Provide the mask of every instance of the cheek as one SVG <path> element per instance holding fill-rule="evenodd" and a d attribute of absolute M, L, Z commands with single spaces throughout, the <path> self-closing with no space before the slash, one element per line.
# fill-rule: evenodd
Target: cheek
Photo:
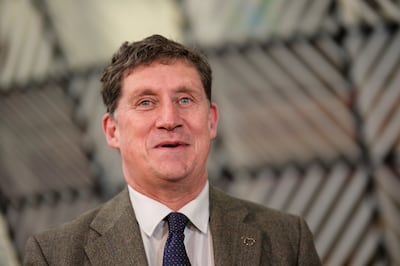
<path fill-rule="evenodd" d="M 121 140 L 121 144 L 120 151 L 122 158 L 131 162 L 132 164 L 136 164 L 146 157 L 147 152 L 145 147 L 145 140 L 140 139 L 139 137 L 133 134 L 125 134 L 125 135 Z"/>
<path fill-rule="evenodd" d="M 208 145 L 210 141 L 216 137 L 216 132 L 215 128 L 210 125 L 207 120 L 202 120 L 208 122 L 203 122 L 196 125 L 196 139 L 200 141 L 202 144 L 203 145 Z"/>
<path fill-rule="evenodd" d="M 121 125 L 120 131 L 119 133 L 120 143 L 121 149 L 130 149 L 135 145 L 135 141 L 137 138 L 136 133 L 137 135 L 137 130 L 131 126 L 130 125 L 128 122 L 127 124 Z"/>
<path fill-rule="evenodd" d="M 142 149 L 146 147 L 147 142 L 150 135 L 151 129 L 149 125 L 146 121 L 130 119 L 130 120 L 126 121 L 121 129 L 120 134 L 120 141 L 121 145 L 123 145 L 125 149 L 129 150 L 133 153 L 139 153 Z"/>

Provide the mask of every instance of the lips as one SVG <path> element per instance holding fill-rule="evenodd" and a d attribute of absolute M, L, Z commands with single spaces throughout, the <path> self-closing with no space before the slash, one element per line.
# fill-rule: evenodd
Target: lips
<path fill-rule="evenodd" d="M 180 141 L 165 141 L 156 145 L 155 148 L 173 148 L 184 147 L 188 146 L 188 144 L 184 142 Z"/>

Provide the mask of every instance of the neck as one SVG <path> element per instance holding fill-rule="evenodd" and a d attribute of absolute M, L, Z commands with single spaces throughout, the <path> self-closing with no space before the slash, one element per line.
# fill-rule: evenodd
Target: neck
<path fill-rule="evenodd" d="M 165 184 L 161 186 L 152 186 L 151 189 L 146 189 L 146 187 L 139 184 L 135 182 L 128 182 L 131 187 L 140 193 L 159 202 L 163 204 L 174 211 L 178 211 L 180 209 L 188 203 L 196 198 L 200 194 L 206 183 L 207 178 L 202 178 L 195 184 L 186 185 L 182 182 L 172 182 Z"/>

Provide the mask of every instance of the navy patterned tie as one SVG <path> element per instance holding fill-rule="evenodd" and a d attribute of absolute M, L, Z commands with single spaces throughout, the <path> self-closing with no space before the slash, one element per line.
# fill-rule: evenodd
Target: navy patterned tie
<path fill-rule="evenodd" d="M 184 230 L 189 220 L 184 214 L 176 212 L 172 212 L 166 217 L 168 224 L 169 228 L 169 232 L 167 240 L 165 246 L 164 251 L 163 262 L 163 266 L 173 266 L 171 265 L 178 266 L 190 266 L 190 262 L 185 249 L 184 242 Z"/>

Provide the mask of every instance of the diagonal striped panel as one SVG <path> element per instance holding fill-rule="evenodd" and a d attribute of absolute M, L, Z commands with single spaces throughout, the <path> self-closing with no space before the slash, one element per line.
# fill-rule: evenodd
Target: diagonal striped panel
<path fill-rule="evenodd" d="M 271 1 L 271 8 L 266 12 L 266 16 L 271 17 L 268 22 L 272 21 L 274 28 L 267 32 L 267 36 L 271 35 L 288 36 L 292 36 L 300 33 L 303 34 L 312 34 L 321 31 L 330 32 L 336 29 L 335 23 L 331 16 L 329 16 L 330 12 L 330 6 L 335 1 L 329 0 L 312 1 L 306 0 L 292 1 L 288 0 L 284 1 Z"/>
<path fill-rule="evenodd" d="M 380 208 L 382 214 L 383 222 L 385 225 L 385 242 L 394 264 L 400 264 L 400 255 L 398 251 L 400 250 L 400 227 L 399 223 L 400 219 L 400 196 L 399 192 L 400 186 L 400 174 L 397 169 L 393 171 L 390 167 L 382 166 L 377 169 L 375 178 L 377 185 L 377 190 Z"/>
<path fill-rule="evenodd" d="M 254 176 L 250 176 L 243 173 L 238 173 L 237 178 L 230 186 L 229 193 L 239 197 L 248 199 L 251 193 L 250 199 L 270 207 L 287 211 L 304 217 L 309 225 L 314 235 L 317 250 L 325 265 L 363 265 L 376 262 L 381 259 L 378 253 L 381 246 L 382 233 L 380 228 L 376 226 L 379 221 L 375 215 L 377 208 L 376 199 L 369 189 L 369 185 L 371 180 L 364 166 L 352 166 L 345 162 L 337 161 L 327 169 L 319 163 L 313 163 L 304 169 L 294 166 L 289 166 L 276 170 L 265 168 Z"/>
<path fill-rule="evenodd" d="M 80 148 L 81 135 L 69 115 L 71 107 L 65 99 L 65 94 L 61 88 L 54 85 L 39 89 L 32 89 L 21 92 L 14 92 L 0 98 L 0 192 L 5 219 L 9 223 L 13 242 L 20 257 L 23 251 L 26 239 L 33 233 L 71 219 L 85 210 L 98 204 L 100 200 L 96 192 L 98 182 L 89 167 L 86 156 Z"/>
<path fill-rule="evenodd" d="M 221 49 L 211 50 L 211 61 L 216 75 L 214 97 L 221 107 L 222 115 L 219 139 L 216 146 L 217 154 L 211 161 L 229 174 L 234 182 L 225 183 L 232 194 L 304 216 L 315 234 L 317 248 L 326 265 L 367 265 L 398 264 L 399 236 L 398 164 L 399 132 L 399 35 L 397 22 L 399 18 L 399 2 L 391 0 L 374 0 L 370 1 L 350 0 L 341 1 L 325 0 L 273 0 L 269 1 L 236 1 L 233 7 L 224 9 L 226 21 L 219 25 L 222 30 L 218 40 L 224 41 L 230 38 L 240 42 L 245 40 L 247 26 L 257 38 L 279 37 L 283 39 L 263 43 L 246 41 L 243 45 L 224 44 Z M 80 74 L 78 69 L 72 69 L 71 81 L 61 85 L 67 94 L 62 94 L 59 86 L 52 92 L 23 95 L 16 100 L 12 97 L 3 99 L 1 107 L 14 114 L 20 123 L 6 117 L 2 118 L 0 142 L 6 153 L 0 162 L 3 186 L 15 192 L 14 198 L 36 191 L 38 196 L 29 197 L 27 210 L 12 201 L 7 212 L 8 223 L 16 226 L 15 241 L 19 248 L 28 232 L 46 225 L 52 214 L 66 218 L 74 212 L 70 203 L 83 209 L 94 202 L 82 197 L 82 201 L 74 202 L 74 192 L 48 194 L 45 189 L 53 191 L 65 186 L 88 186 L 93 180 L 87 176 L 78 182 L 70 178 L 51 179 L 44 188 L 33 181 L 30 188 L 24 187 L 34 171 L 38 173 L 38 181 L 44 183 L 40 178 L 49 173 L 70 172 L 80 178 L 75 159 L 86 159 L 80 155 L 63 164 L 49 163 L 52 159 L 66 160 L 73 152 L 59 153 L 74 144 L 62 137 L 61 143 L 49 145 L 45 142 L 55 143 L 61 131 L 76 141 L 78 137 L 61 125 L 66 117 L 56 119 L 57 112 L 44 115 L 49 109 L 47 97 L 73 101 L 75 110 L 68 111 L 82 129 L 83 149 L 91 158 L 90 170 L 104 175 L 121 177 L 119 159 L 105 144 L 99 125 L 103 109 L 97 103 L 97 73 Z M 50 16 L 70 19 L 53 1 L 18 1 L 0 1 L 0 89 L 7 91 L 15 85 L 30 84 L 30 81 L 49 81 L 54 73 L 63 68 L 60 58 L 55 59 L 54 36 L 61 30 L 65 34 L 64 42 L 75 41 L 70 28 L 50 27 L 45 31 L 36 9 L 32 9 L 32 4 L 51 3 Z M 32 131 L 23 126 L 48 127 L 48 122 L 56 125 L 47 134 L 33 145 Z M 13 158 L 24 158 L 30 163 L 17 167 Z M 56 148 L 54 158 L 47 155 L 40 149 Z M 350 28 L 358 23 L 378 24 L 374 27 Z M 34 102 L 44 102 L 41 110 L 30 111 Z M 55 208 L 51 203 L 59 197 L 63 198 Z M 23 156 L 37 153 L 31 161 Z M 23 176 L 27 179 L 15 179 L 11 176 Z M 388 19 L 392 21 L 390 25 L 381 23 Z M 24 41 L 26 36 L 31 41 L 30 46 Z M 215 28 L 212 22 L 206 33 Z M 214 2 L 213 6 L 221 7 L 221 3 Z M 16 20 L 15 13 L 24 15 Z M 69 49 L 76 55 L 78 49 Z M 58 107 L 66 103 L 60 100 Z M 100 162 L 104 169 L 99 169 Z"/>
<path fill-rule="evenodd" d="M 384 243 L 392 260 L 393 264 L 398 264 L 400 260 L 398 251 L 400 247 L 400 215 L 398 191 L 400 190 L 399 173 L 390 169 L 398 169 L 397 162 L 392 159 L 397 157 L 397 148 L 400 138 L 400 111 L 399 107 L 400 95 L 400 80 L 399 76 L 400 54 L 400 32 L 398 28 L 384 29 L 380 28 L 374 28 L 371 34 L 365 37 L 364 41 L 366 45 L 362 46 L 359 53 L 354 57 L 355 63 L 353 67 L 358 94 L 358 107 L 362 120 L 362 127 L 365 143 L 371 156 L 371 160 L 375 170 L 374 174 L 379 210 L 384 228 Z M 367 64 L 360 63 L 366 61 L 371 62 Z"/>
<path fill-rule="evenodd" d="M 378 24 L 385 20 L 400 21 L 400 4 L 398 1 L 388 0 L 372 0 L 368 1 L 356 0 L 346 0 L 344 1 L 338 1 L 340 5 L 340 10 L 343 15 L 345 22 L 352 24 L 359 23 Z"/>
<path fill-rule="evenodd" d="M 53 76 L 61 70 L 61 65 L 58 64 L 53 52 L 52 43 L 46 31 L 40 16 L 32 6 L 30 1 L 0 1 L 0 76 L 0 92 L 10 90 L 12 86 L 32 84 L 34 82 L 40 82 Z"/>
<path fill-rule="evenodd" d="M 315 236 L 316 247 L 320 255 L 324 258 L 329 256 L 329 260 L 332 255 L 332 248 L 341 246 L 337 243 L 346 235 L 343 235 L 346 231 L 351 229 L 351 225 L 350 221 L 356 222 L 358 218 L 364 222 L 364 226 L 368 226 L 370 219 L 364 220 L 363 217 L 353 216 L 353 214 L 358 215 L 362 214 L 354 211 L 362 209 L 357 207 L 358 202 L 364 198 L 364 195 L 368 181 L 365 171 L 366 170 L 360 169 L 353 173 L 353 176 L 347 181 L 347 185 L 341 189 L 340 197 L 336 200 L 335 205 L 328 217 L 325 217 L 326 221 L 320 228 L 320 231 Z M 352 231 L 356 239 L 362 232 L 358 232 Z M 337 259 L 340 257 L 336 257 L 333 259 Z"/>
<path fill-rule="evenodd" d="M 103 116 L 106 111 L 101 98 L 99 90 L 100 86 L 100 75 L 99 71 L 92 71 L 92 72 L 74 76 L 72 81 L 67 88 L 67 94 L 76 99 L 72 115 L 75 121 L 80 127 L 82 131 L 82 147 L 89 156 L 91 167 L 99 178 L 100 186 L 106 197 L 113 195 L 124 185 L 124 181 L 122 173 L 120 156 L 117 150 L 111 149 L 106 142 L 101 125 Z"/>
<path fill-rule="evenodd" d="M 186 22 L 189 28 L 188 33 L 189 39 L 197 43 L 204 45 L 214 45 L 229 42 L 240 43 L 248 39 L 259 39 L 272 38 L 277 36 L 282 37 L 290 37 L 301 34 L 311 35 L 320 32 L 327 32 L 332 33 L 338 30 L 339 25 L 332 7 L 335 5 L 336 0 L 299 0 L 295 1 L 287 0 L 236 1 L 234 0 L 226 0 L 222 2 L 217 2 L 210 0 L 203 0 L 201 4 L 196 1 L 192 0 L 190 1 L 182 1 L 183 10 L 186 14 Z"/>
<path fill-rule="evenodd" d="M 280 164 L 289 161 L 305 162 L 317 158 L 329 161 L 340 156 L 356 159 L 361 154 L 355 141 L 354 122 L 349 103 L 351 95 L 350 86 L 341 73 L 336 44 L 326 36 L 313 42 L 304 39 L 294 43 L 249 44 L 243 48 L 233 46 L 210 57 L 215 74 L 214 98 L 221 108 L 221 135 L 227 144 L 226 149 L 233 149 L 227 154 L 232 156 L 231 160 L 235 167 L 252 167 L 266 163 Z"/>
<path fill-rule="evenodd" d="M 11 242 L 8 229 L 7 221 L 5 221 L 3 214 L 0 214 L 0 265 L 17 266 L 19 265 L 13 244 Z"/>
<path fill-rule="evenodd" d="M 91 187 L 95 181 L 85 163 L 86 159 L 85 155 L 79 148 L 80 134 L 67 114 L 70 107 L 64 100 L 64 95 L 61 89 L 50 86 L 41 90 L 31 90 L 24 92 L 16 93 L 0 98 L 0 117 L 2 133 L 0 138 L 2 158 L 6 175 L 3 180 L 13 186 L 3 190 L 7 197 L 20 197 L 42 193 L 66 187 Z"/>

